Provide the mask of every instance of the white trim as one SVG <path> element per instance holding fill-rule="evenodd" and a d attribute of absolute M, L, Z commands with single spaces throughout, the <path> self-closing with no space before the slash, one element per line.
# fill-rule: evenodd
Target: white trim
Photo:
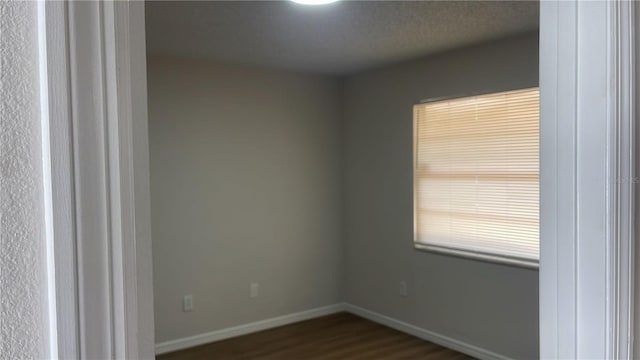
<path fill-rule="evenodd" d="M 49 125 L 50 161 L 46 159 L 45 169 L 51 180 L 52 237 L 54 245 L 57 335 L 57 353 L 50 356 L 67 359 L 82 358 L 115 358 L 150 359 L 154 358 L 153 339 L 153 314 L 148 166 L 144 21 L 144 3 L 135 1 L 121 2 L 43 2 L 46 25 L 38 33 L 46 37 L 46 71 Z"/>
<path fill-rule="evenodd" d="M 113 314 L 113 289 L 111 285 L 110 217 L 109 196 L 110 186 L 108 140 L 106 131 L 109 105 L 106 98 L 106 82 L 112 81 L 105 76 L 106 55 L 103 50 L 104 17 L 101 2 L 68 2 L 70 75 L 73 152 L 75 182 L 76 232 L 78 288 L 80 358 L 123 358 L 122 354 L 115 354 Z"/>
<path fill-rule="evenodd" d="M 378 313 L 358 306 L 347 303 L 345 309 L 349 312 L 369 320 L 386 326 L 422 339 L 482 360 L 511 360 L 511 358 L 505 356 L 491 351 L 459 340 L 428 330 L 416 326 Z"/>
<path fill-rule="evenodd" d="M 53 222 L 54 220 L 52 186 L 50 126 L 49 115 L 49 100 L 47 40 L 46 8 L 44 2 L 37 2 L 38 51 L 40 103 L 41 147 L 43 191 L 44 225 L 44 229 L 46 252 L 48 320 L 49 358 L 58 359 L 58 344 L 56 286 L 55 278 L 56 272 Z"/>
<path fill-rule="evenodd" d="M 127 318 L 136 316 L 135 323 L 131 319 L 128 327 L 136 332 L 137 358 L 154 359 L 154 345 L 155 339 L 153 297 L 152 244 L 150 198 L 150 176 L 148 130 L 146 37 L 145 32 L 145 3 L 139 0 L 127 3 L 116 2 L 115 16 L 116 42 L 119 48 L 118 55 L 118 69 L 123 69 L 126 65 L 126 71 L 118 71 L 118 83 L 121 88 L 125 88 L 125 98 L 131 122 L 130 124 L 126 156 L 131 157 L 127 163 L 129 174 L 130 197 L 127 204 L 132 212 L 129 224 L 131 232 L 124 248 L 125 261 L 128 265 L 124 272 L 127 283 L 127 293 L 135 291 L 134 295 L 127 295 Z M 120 91 L 120 99 L 124 92 Z"/>
<path fill-rule="evenodd" d="M 446 255 L 486 262 L 500 264 L 528 269 L 539 270 L 539 264 L 537 260 L 529 260 L 517 258 L 513 258 L 496 254 L 493 254 L 478 252 L 471 250 L 451 248 L 445 246 L 433 245 L 417 242 L 414 239 L 414 248 L 422 251 L 438 253 Z"/>
<path fill-rule="evenodd" d="M 609 8 L 609 19 L 613 33 L 609 37 L 609 71 L 613 78 L 611 82 L 608 96 L 610 124 L 609 131 L 609 152 L 608 164 L 610 187 L 608 195 L 608 211 L 611 217 L 608 232 L 611 243 L 609 259 L 608 297 L 610 301 L 607 327 L 613 330 L 609 335 L 607 352 L 615 359 L 628 359 L 633 357 L 634 272 L 635 252 L 635 191 L 636 181 L 634 177 L 636 169 L 635 134 L 635 74 L 634 1 L 613 2 Z"/>
<path fill-rule="evenodd" d="M 295 313 L 254 322 L 192 336 L 156 344 L 156 354 L 161 354 L 180 350 L 217 341 L 235 337 L 269 329 L 311 319 L 345 311 L 345 303 L 339 303 L 331 305 L 317 308 Z"/>
<path fill-rule="evenodd" d="M 559 359 L 570 358 L 630 358 L 632 333 L 629 319 L 632 315 L 633 293 L 633 199 L 633 187 L 628 179 L 634 171 L 633 109 L 637 100 L 633 97 L 632 12 L 633 2 L 614 0 L 606 2 L 586 2 L 573 0 L 560 2 L 541 2 L 540 66 L 541 110 L 541 248 L 540 271 L 540 326 L 541 358 Z"/>
<path fill-rule="evenodd" d="M 637 335 L 640 333 L 640 287 L 637 283 L 640 279 L 640 260 L 637 260 L 635 264 L 636 285 L 634 291 L 634 302 L 632 326 L 632 340 L 633 338 L 632 350 L 634 354 L 631 358 L 640 359 L 640 336 Z M 640 94 L 640 5 L 636 2 L 632 4 L 635 13 L 634 22 L 635 30 L 630 33 L 634 36 L 635 56 L 635 69 L 633 69 L 635 76 L 635 81 L 634 98 L 637 99 Z M 633 175 L 636 182 L 635 211 L 636 209 L 635 226 L 633 230 L 636 234 L 640 234 L 640 204 L 640 172 L 640 167 L 636 167 Z M 635 155 L 640 158 L 640 146 L 637 139 L 640 139 L 640 104 L 636 103 L 634 110 L 636 122 L 635 137 L 636 135 Z M 635 252 L 635 259 L 640 259 L 640 244 L 636 243 Z M 640 165 L 640 159 L 636 157 L 636 166 Z"/>
<path fill-rule="evenodd" d="M 46 207 L 51 213 L 51 228 L 48 232 L 48 241 L 53 247 L 52 261 L 55 287 L 55 312 L 51 315 L 56 317 L 56 339 L 51 339 L 57 345 L 51 344 L 51 358 L 74 359 L 79 358 L 78 302 L 75 217 L 74 178 L 71 130 L 70 87 L 70 74 L 69 70 L 67 6 L 62 2 L 40 2 L 39 6 L 44 22 L 39 30 L 39 35 L 44 41 L 45 52 L 43 82 L 43 90 L 46 94 L 47 108 L 43 111 L 47 117 L 47 134 L 42 136 L 44 141 L 48 136 L 48 144 L 43 142 L 43 151 L 48 151 L 49 157 L 43 156 L 45 171 L 44 176 L 50 179 L 50 204 Z"/>

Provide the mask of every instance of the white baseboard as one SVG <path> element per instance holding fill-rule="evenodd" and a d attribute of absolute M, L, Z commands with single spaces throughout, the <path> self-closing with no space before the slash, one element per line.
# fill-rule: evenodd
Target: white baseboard
<path fill-rule="evenodd" d="M 156 354 L 162 354 L 222 340 L 285 325 L 314 318 L 345 311 L 345 303 L 339 303 L 331 305 L 317 308 L 273 318 L 214 331 L 160 343 L 156 344 L 155 348 Z"/>
<path fill-rule="evenodd" d="M 372 311 L 347 303 L 338 303 L 332 305 L 308 310 L 224 329 L 156 344 L 156 355 L 180 350 L 209 343 L 256 332 L 336 313 L 345 311 L 380 324 L 434 343 L 460 352 L 482 360 L 513 360 L 503 355 L 430 331 Z"/>
<path fill-rule="evenodd" d="M 513 360 L 503 355 L 454 339 L 392 318 L 360 307 L 350 304 L 345 304 L 345 311 L 372 321 L 431 342 L 457 351 L 482 360 Z"/>

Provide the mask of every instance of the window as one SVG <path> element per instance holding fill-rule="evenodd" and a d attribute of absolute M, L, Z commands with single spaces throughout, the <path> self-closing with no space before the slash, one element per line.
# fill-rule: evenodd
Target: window
<path fill-rule="evenodd" d="M 419 104 L 414 106 L 414 242 L 418 248 L 534 267 L 538 265 L 539 251 L 539 90 L 535 88 Z"/>

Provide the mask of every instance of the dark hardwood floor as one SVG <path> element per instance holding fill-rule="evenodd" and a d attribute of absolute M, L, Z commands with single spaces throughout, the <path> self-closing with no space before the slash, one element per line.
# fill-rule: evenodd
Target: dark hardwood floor
<path fill-rule="evenodd" d="M 309 360 L 328 359 L 359 359 L 363 360 L 382 359 L 432 359 L 461 360 L 474 359 L 468 356 L 364 319 L 348 313 L 340 313 L 238 337 L 158 356 L 157 360 L 233 359 Z"/>

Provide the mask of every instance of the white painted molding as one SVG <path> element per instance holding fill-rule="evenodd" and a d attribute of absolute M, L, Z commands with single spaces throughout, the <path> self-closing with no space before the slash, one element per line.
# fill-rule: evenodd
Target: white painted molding
<path fill-rule="evenodd" d="M 123 354 L 126 359 L 154 358 L 153 345 L 154 331 L 153 310 L 152 269 L 148 150 L 146 64 L 144 16 L 144 2 L 136 1 L 103 2 L 105 67 L 107 104 L 107 130 L 109 157 L 111 242 L 113 301 L 116 354 Z"/>
<path fill-rule="evenodd" d="M 45 22 L 39 34 L 45 36 L 47 87 L 50 161 L 52 225 L 55 271 L 55 290 L 58 350 L 54 358 L 127 359 L 154 359 L 153 337 L 153 313 L 148 166 L 146 94 L 146 61 L 144 34 L 144 2 L 101 2 L 43 2 Z"/>
<path fill-rule="evenodd" d="M 74 170 L 72 150 L 70 103 L 68 43 L 67 34 L 67 5 L 63 2 L 39 2 L 39 37 L 41 41 L 41 76 L 42 92 L 41 101 L 47 105 L 42 111 L 43 123 L 43 140 L 48 139 L 48 144 L 43 143 L 43 152 L 48 151 L 48 156 L 43 156 L 44 170 L 44 177 L 50 179 L 44 187 L 48 187 L 45 197 L 45 213 L 50 212 L 48 224 L 47 237 L 48 246 L 53 248 L 51 261 L 54 287 L 53 294 L 49 294 L 51 302 L 56 304 L 50 315 L 55 319 L 56 331 L 50 340 L 52 344 L 51 357 L 63 359 L 79 359 L 79 341 L 77 289 Z"/>
<path fill-rule="evenodd" d="M 631 357 L 633 286 L 633 223 L 634 209 L 632 180 L 635 142 L 633 112 L 636 100 L 633 91 L 633 2 L 622 0 L 590 2 L 572 0 L 541 2 L 540 45 L 541 131 L 541 248 L 540 271 L 540 323 L 541 359 L 574 359 L 578 358 L 627 359 Z"/>
<path fill-rule="evenodd" d="M 155 341 L 153 293 L 152 247 L 150 196 L 150 174 L 148 129 L 146 36 L 145 35 L 145 4 L 143 1 L 117 2 L 116 4 L 116 44 L 125 50 L 119 52 L 118 59 L 119 69 L 127 62 L 128 71 L 119 73 L 118 82 L 120 86 L 128 88 L 126 92 L 130 98 L 130 134 L 128 147 L 130 152 L 129 166 L 132 195 L 133 215 L 135 221 L 128 248 L 124 250 L 125 254 L 134 254 L 136 256 L 125 261 L 130 265 L 124 276 L 135 278 L 135 296 L 129 299 L 129 306 L 135 308 L 136 322 L 134 327 L 137 335 L 137 359 L 155 359 L 154 346 Z M 128 310 L 128 316 L 133 314 Z M 126 20 L 127 26 L 122 25 Z"/>
<path fill-rule="evenodd" d="M 156 354 L 161 354 L 180 350 L 217 341 L 248 334 L 290 324 L 332 314 L 345 311 L 345 307 L 344 303 L 330 305 L 300 312 L 272 318 L 219 330 L 175 340 L 160 343 L 156 345 Z"/>
<path fill-rule="evenodd" d="M 615 359 L 633 359 L 633 335 L 635 251 L 635 195 L 637 183 L 636 175 L 636 108 L 635 69 L 637 59 L 635 57 L 635 1 L 614 1 L 609 7 L 609 20 L 612 33 L 608 36 L 609 44 L 609 71 L 612 77 L 608 93 L 609 113 L 609 127 L 608 162 L 610 187 L 608 197 L 608 212 L 610 217 L 608 235 L 610 242 L 608 290 L 609 308 L 607 327 L 612 330 L 609 335 L 607 351 Z"/>
<path fill-rule="evenodd" d="M 430 331 L 402 321 L 347 303 L 345 307 L 346 311 L 372 321 L 436 344 L 468 355 L 481 360 L 511 360 L 511 358 L 505 356 L 477 346 L 469 344 L 465 342 Z"/>

